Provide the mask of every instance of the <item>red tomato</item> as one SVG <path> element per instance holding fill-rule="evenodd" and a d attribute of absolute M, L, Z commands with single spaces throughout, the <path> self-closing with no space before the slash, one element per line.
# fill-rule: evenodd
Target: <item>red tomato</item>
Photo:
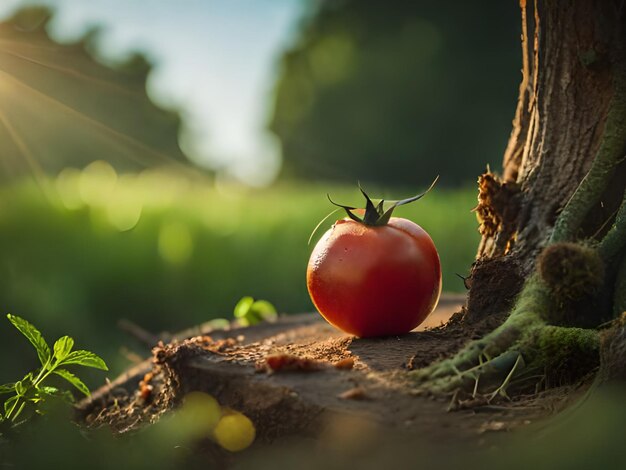
<path fill-rule="evenodd" d="M 339 220 L 323 236 L 313 250 L 307 269 L 307 287 L 316 308 L 329 323 L 346 332 L 361 337 L 367 337 L 404 334 L 418 326 L 435 308 L 441 292 L 441 269 L 438 254 L 432 239 L 422 228 L 407 219 L 392 217 L 382 225 L 367 225 L 361 221 L 346 219 Z"/>

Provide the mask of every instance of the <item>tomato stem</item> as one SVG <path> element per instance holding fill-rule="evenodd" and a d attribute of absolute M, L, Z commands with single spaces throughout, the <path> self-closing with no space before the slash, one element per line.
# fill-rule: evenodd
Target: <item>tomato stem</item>
<path fill-rule="evenodd" d="M 396 201 L 387 201 L 392 204 L 385 212 L 384 207 L 384 198 L 375 206 L 371 199 L 358 182 L 359 189 L 365 198 L 366 202 L 365 213 L 361 219 L 352 211 L 357 210 L 357 208 L 336 203 L 331 198 L 327 193 L 328 200 L 334 205 L 345 210 L 349 218 L 359 223 L 369 226 L 385 226 L 389 221 L 395 208 L 418 200 L 427 194 L 435 185 L 440 176 L 437 176 L 426 191 L 412 197 Z"/>

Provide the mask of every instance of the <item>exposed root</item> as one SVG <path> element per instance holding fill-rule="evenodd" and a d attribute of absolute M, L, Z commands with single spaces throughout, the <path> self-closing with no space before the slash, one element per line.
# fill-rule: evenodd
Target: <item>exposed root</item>
<path fill-rule="evenodd" d="M 544 325 L 541 313 L 549 304 L 546 288 L 534 279 L 527 283 L 519 298 L 517 305 L 505 323 L 483 338 L 472 342 L 452 358 L 447 359 L 420 370 L 413 372 L 413 376 L 420 385 L 420 389 L 435 393 L 446 393 L 472 384 L 475 396 L 478 390 L 478 381 L 487 382 L 490 378 L 508 375 L 511 370 L 518 361 L 520 353 L 513 347 L 517 344 L 525 342 L 525 338 Z"/>
<path fill-rule="evenodd" d="M 472 342 L 455 356 L 412 373 L 413 377 L 418 383 L 418 391 L 439 395 L 453 392 L 453 403 L 460 401 L 462 396 L 470 400 L 489 404 L 498 397 L 509 398 L 508 390 L 512 387 L 528 388 L 534 386 L 535 388 L 573 383 L 586 375 L 599 364 L 599 338 L 596 330 L 553 326 L 545 324 L 545 310 L 551 307 L 549 291 L 538 279 L 532 278 L 524 288 L 513 311 L 505 323 L 483 338 Z"/>

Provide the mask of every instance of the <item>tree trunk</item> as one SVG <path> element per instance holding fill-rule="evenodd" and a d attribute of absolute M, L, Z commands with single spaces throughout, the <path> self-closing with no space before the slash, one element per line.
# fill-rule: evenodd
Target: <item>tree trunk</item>
<path fill-rule="evenodd" d="M 479 178 L 479 204 L 476 209 L 482 238 L 471 274 L 466 319 L 471 322 L 509 311 L 526 278 L 533 272 L 537 255 L 550 240 L 558 217 L 598 158 L 610 161 L 603 169 L 605 184 L 597 183 L 585 198 L 585 208 L 568 227 L 567 239 L 600 241 L 613 224 L 623 196 L 626 181 L 624 100 L 619 91 L 626 86 L 624 75 L 624 2 L 611 0 L 537 1 L 531 6 L 522 0 L 522 80 L 512 133 L 504 156 L 502 176 L 487 172 Z M 618 256 L 606 268 L 614 280 Z M 607 278 L 605 295 L 611 297 L 614 283 Z"/>
<path fill-rule="evenodd" d="M 550 386 L 576 382 L 589 375 L 602 363 L 598 380 L 624 377 L 623 361 L 626 354 L 626 261 L 626 40 L 625 33 L 626 7 L 622 0 L 535 1 L 531 7 L 521 0 L 523 65 L 519 99 L 510 140 L 505 153 L 502 177 L 488 171 L 480 176 L 477 212 L 482 238 L 469 281 L 470 288 L 464 320 L 469 324 L 501 324 L 451 357 L 415 373 L 415 379 L 431 392 L 467 392 L 473 383 L 472 398 L 506 395 L 512 380 L 524 381 L 531 386 Z M 600 335 L 600 329 L 609 325 L 608 331 Z"/>

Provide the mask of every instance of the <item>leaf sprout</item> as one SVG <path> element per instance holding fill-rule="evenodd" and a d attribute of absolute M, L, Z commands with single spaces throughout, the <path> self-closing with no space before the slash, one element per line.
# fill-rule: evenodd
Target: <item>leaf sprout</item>
<path fill-rule="evenodd" d="M 106 364 L 99 356 L 92 352 L 84 350 L 73 350 L 75 340 L 68 336 L 63 336 L 56 341 L 51 349 L 38 329 L 26 320 L 8 313 L 7 318 L 20 333 L 27 338 L 36 350 L 41 366 L 28 374 L 22 379 L 16 382 L 0 385 L 0 395 L 7 394 L 13 395 L 4 401 L 3 408 L 0 412 L 0 421 L 5 420 L 13 424 L 18 424 L 17 420 L 28 407 L 33 408 L 37 414 L 44 414 L 45 404 L 54 399 L 61 399 L 67 402 L 73 402 L 73 397 L 71 393 L 48 384 L 48 378 L 55 375 L 64 379 L 86 396 L 90 395 L 89 388 L 75 375 L 65 367 L 77 365 L 108 371 Z"/>

